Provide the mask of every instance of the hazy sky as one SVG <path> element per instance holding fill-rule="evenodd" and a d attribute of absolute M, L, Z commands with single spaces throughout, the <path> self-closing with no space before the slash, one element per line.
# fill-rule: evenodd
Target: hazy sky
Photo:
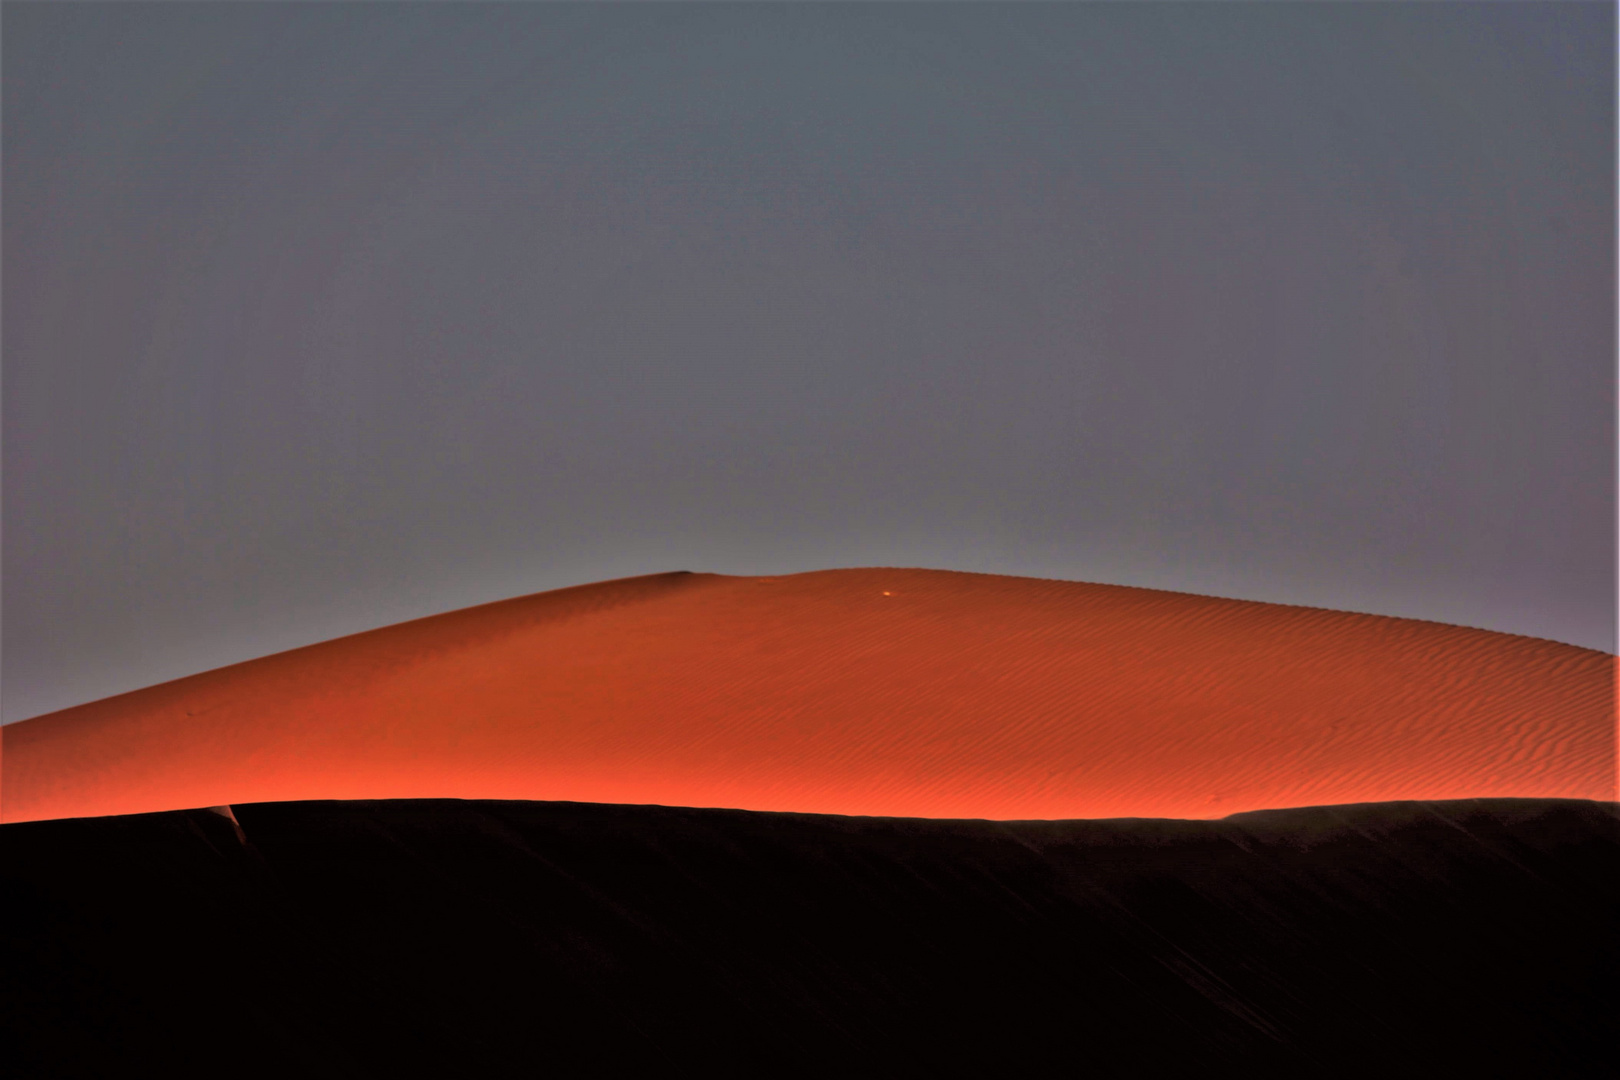
<path fill-rule="evenodd" d="M 6 3 L 3 9 L 3 717 L 14 720 L 243 659 L 468 604 L 613 577 L 677 569 L 770 574 L 851 565 L 910 565 L 1109 582 L 1434 619 L 1615 650 L 1615 5 L 1607 3 L 539 4 Z"/>

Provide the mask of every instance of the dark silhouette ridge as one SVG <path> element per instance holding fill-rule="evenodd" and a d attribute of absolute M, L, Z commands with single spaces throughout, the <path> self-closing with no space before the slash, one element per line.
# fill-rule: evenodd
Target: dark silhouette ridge
<path fill-rule="evenodd" d="M 1163 1069 L 1239 1067 L 1276 1075 L 1330 1075 L 1377 1067 L 1389 1075 L 1451 1075 L 1475 1060 L 1490 1074 L 1611 1077 L 1620 1013 L 1620 814 L 1614 804 L 1555 800 L 1412 802 L 1259 812 L 1213 822 L 1139 819 L 1039 822 L 858 818 L 619 805 L 437 800 L 236 805 L 243 841 L 219 809 L 0 825 L 6 908 L 4 1043 L 10 1076 L 213 1075 L 335 1076 L 674 1075 L 1164 1075 Z"/>

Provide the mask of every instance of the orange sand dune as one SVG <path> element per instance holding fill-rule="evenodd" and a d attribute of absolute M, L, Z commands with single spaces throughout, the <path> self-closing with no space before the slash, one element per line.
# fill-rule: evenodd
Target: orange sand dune
<path fill-rule="evenodd" d="M 1510 796 L 1616 798 L 1616 658 L 1603 653 L 1525 637 L 1416 621 L 1120 587 L 924 570 L 859 569 L 763 578 L 671 573 L 554 591 L 422 619 L 215 670 L 4 727 L 0 821 L 18 821 L 280 800 L 443 797 L 641 803 L 848 814 L 1011 819 L 1138 816 L 1208 818 L 1252 809 L 1383 800 Z"/>

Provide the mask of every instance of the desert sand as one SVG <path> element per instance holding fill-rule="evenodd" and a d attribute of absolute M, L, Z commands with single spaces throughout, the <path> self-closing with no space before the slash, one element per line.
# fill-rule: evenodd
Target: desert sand
<path fill-rule="evenodd" d="M 911 569 L 853 569 L 764 578 L 678 573 L 612 581 L 483 605 L 285 652 L 30 719 L 0 728 L 0 821 L 12 822 L 293 800 L 439 798 L 567 801 L 940 818 L 1039 819 L 1143 817 L 1216 818 L 1243 811 L 1324 804 L 1501 797 L 1616 798 L 1616 657 L 1549 641 L 1428 622 L 1103 585 Z"/>

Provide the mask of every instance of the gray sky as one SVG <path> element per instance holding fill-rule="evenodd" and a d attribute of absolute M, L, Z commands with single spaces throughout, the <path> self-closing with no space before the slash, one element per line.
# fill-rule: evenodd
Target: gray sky
<path fill-rule="evenodd" d="M 909 565 L 1109 582 L 1434 619 L 1615 650 L 1615 5 L 1604 3 L 625 4 L 6 3 L 3 8 L 3 718 L 14 720 L 255 656 L 476 602 L 669 568 L 770 574 L 851 565 Z"/>

